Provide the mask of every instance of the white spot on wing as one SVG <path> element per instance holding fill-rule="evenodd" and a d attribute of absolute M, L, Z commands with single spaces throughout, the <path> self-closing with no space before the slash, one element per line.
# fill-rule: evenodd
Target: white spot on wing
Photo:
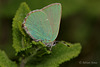
<path fill-rule="evenodd" d="M 46 21 L 48 20 L 47 18 Z"/>

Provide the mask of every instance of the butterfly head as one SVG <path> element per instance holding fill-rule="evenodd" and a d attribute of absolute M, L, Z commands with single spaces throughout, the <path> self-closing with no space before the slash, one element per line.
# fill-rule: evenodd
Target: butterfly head
<path fill-rule="evenodd" d="M 42 41 L 46 46 L 51 47 L 53 46 L 55 41 L 52 41 L 48 40 L 50 41 L 45 40 L 43 41 Z"/>

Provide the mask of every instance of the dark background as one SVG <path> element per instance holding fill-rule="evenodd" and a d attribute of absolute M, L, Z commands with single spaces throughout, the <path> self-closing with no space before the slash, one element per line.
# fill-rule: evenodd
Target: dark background
<path fill-rule="evenodd" d="M 29 6 L 31 10 L 40 9 L 52 3 L 61 3 L 62 5 L 62 16 L 60 29 L 58 37 L 56 40 L 60 41 L 62 40 L 73 43 L 80 42 L 82 46 L 82 50 L 80 55 L 76 58 L 75 58 L 70 61 L 63 63 L 60 67 L 92 67 L 100 67 L 100 0 L 0 0 L 0 49 L 5 50 L 9 57 L 9 58 L 13 59 L 14 53 L 14 49 L 12 47 L 12 20 L 21 2 L 26 2 Z M 85 62 L 87 63 L 84 63 Z"/>

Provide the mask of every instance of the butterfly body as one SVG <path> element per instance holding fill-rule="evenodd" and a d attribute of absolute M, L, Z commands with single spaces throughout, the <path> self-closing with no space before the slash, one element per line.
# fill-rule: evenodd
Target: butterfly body
<path fill-rule="evenodd" d="M 58 34 L 59 30 L 60 23 L 61 13 L 61 4 L 59 3 L 56 3 L 49 5 L 39 10 L 40 9 L 32 11 L 26 16 L 24 21 L 22 25 L 23 25 L 23 27 L 28 35 L 34 40 L 37 41 L 41 41 L 45 44 L 48 45 L 52 45 L 52 44 L 55 40 Z"/>

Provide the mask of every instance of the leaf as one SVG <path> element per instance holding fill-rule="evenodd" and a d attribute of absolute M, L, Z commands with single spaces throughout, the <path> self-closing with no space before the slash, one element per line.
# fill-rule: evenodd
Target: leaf
<path fill-rule="evenodd" d="M 24 19 L 26 16 L 30 11 L 29 7 L 28 6 L 24 1 L 20 6 L 16 13 L 15 18 L 14 16 L 12 27 L 13 27 L 12 31 L 13 29 L 13 47 L 15 48 L 16 52 L 19 52 L 31 47 L 30 42 L 30 38 L 27 38 L 27 37 L 23 29 L 22 28 L 22 23 L 24 20 Z"/>
<path fill-rule="evenodd" d="M 0 49 L 0 67 L 17 67 L 17 64 L 16 63 L 11 61 L 7 56 L 4 51 L 1 51 Z"/>
<path fill-rule="evenodd" d="M 52 48 L 52 51 L 51 54 L 48 55 L 45 55 L 43 57 L 39 58 L 36 60 L 41 59 L 40 61 L 37 61 L 37 64 L 36 61 L 31 64 L 29 64 L 29 65 L 27 64 L 27 66 L 26 67 L 58 67 L 60 63 L 60 64 L 66 61 L 69 61 L 71 59 L 78 56 L 81 50 L 81 46 L 80 43 L 75 43 L 76 44 L 66 43 L 68 46 L 65 45 L 65 44 L 63 44 L 61 41 L 60 43 L 56 44 L 57 45 Z M 68 47 L 69 46 L 69 47 Z"/>

